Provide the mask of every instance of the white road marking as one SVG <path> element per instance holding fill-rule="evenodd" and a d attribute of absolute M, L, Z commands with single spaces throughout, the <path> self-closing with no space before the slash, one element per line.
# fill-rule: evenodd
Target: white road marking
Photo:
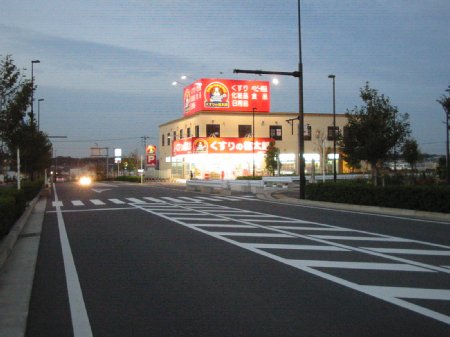
<path fill-rule="evenodd" d="M 269 238 L 267 237 L 278 238 L 293 238 L 293 236 L 287 234 L 275 233 L 251 233 L 231 232 L 214 232 L 215 235 L 226 236 L 231 236 L 250 237 L 264 237 Z"/>
<path fill-rule="evenodd" d="M 350 251 L 350 250 L 334 246 L 316 245 L 306 245 L 284 244 L 275 244 L 255 243 L 247 243 L 246 245 L 259 249 L 273 249 L 296 250 L 302 250 L 325 251 Z"/>
<path fill-rule="evenodd" d="M 411 240 L 407 239 L 391 237 L 365 237 L 347 236 L 343 236 L 323 235 L 311 235 L 311 237 L 328 240 L 339 240 L 360 241 L 376 241 L 397 242 L 411 242 Z"/>
<path fill-rule="evenodd" d="M 134 198 L 125 198 L 128 200 L 133 203 L 141 204 L 145 204 L 146 202 L 140 199 Z"/>
<path fill-rule="evenodd" d="M 115 204 L 122 205 L 120 204 L 125 204 L 125 202 L 121 200 L 113 198 L 111 199 L 107 199 L 110 201 Z"/>
<path fill-rule="evenodd" d="M 98 206 L 99 205 L 104 205 L 106 204 L 102 201 L 98 199 L 90 199 L 90 202 L 93 204 Z"/>
<path fill-rule="evenodd" d="M 398 271 L 421 272 L 435 272 L 428 269 L 421 268 L 416 266 L 406 264 L 388 263 L 359 262 L 330 261 L 320 260 L 290 260 L 290 264 L 294 266 L 301 267 L 326 268 L 358 269 L 371 270 L 381 270 Z"/>
<path fill-rule="evenodd" d="M 63 205 L 62 201 L 58 201 L 56 200 L 52 202 L 52 206 L 55 207 L 63 207 Z"/>
<path fill-rule="evenodd" d="M 166 202 L 159 199 L 151 197 L 143 197 L 143 199 L 154 202 L 159 203 L 163 203 Z"/>
<path fill-rule="evenodd" d="M 205 227 L 224 228 L 258 228 L 256 227 L 251 225 L 237 224 L 199 224 L 195 226 L 198 227 Z"/>
<path fill-rule="evenodd" d="M 70 310 L 74 337 L 91 337 L 93 336 L 81 288 L 72 253 L 65 226 L 56 191 L 56 187 L 54 184 L 54 191 L 56 210 L 62 253 L 67 286 Z"/>
<path fill-rule="evenodd" d="M 290 230 L 298 230 L 317 231 L 337 231 L 341 232 L 342 231 L 351 232 L 354 230 L 343 228 L 338 228 L 318 227 L 310 227 L 292 226 L 271 226 L 272 228 Z"/>
<path fill-rule="evenodd" d="M 82 201 L 78 200 L 72 200 L 73 207 L 74 206 L 84 206 L 84 203 Z"/>
<path fill-rule="evenodd" d="M 367 247 L 369 248 L 363 248 L 373 251 L 382 253 L 393 254 L 419 255 L 432 256 L 450 256 L 450 251 L 441 250 L 437 250 L 415 249 L 406 249 L 384 248 L 373 248 Z"/>

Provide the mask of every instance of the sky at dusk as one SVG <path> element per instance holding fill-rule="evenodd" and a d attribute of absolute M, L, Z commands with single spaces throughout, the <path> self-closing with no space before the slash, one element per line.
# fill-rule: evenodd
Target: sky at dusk
<path fill-rule="evenodd" d="M 218 1 L 190 0 L 18 0 L 2 2 L 0 14 L 0 55 L 12 54 L 15 64 L 31 77 L 31 60 L 41 60 L 34 67 L 36 89 L 34 112 L 38 112 L 37 99 L 45 99 L 40 105 L 40 128 L 51 136 L 67 136 L 67 139 L 52 139 L 58 156 L 88 157 L 92 146 L 122 148 L 125 154 L 137 149 L 143 154 L 142 136 L 150 137 L 148 142 L 158 144 L 158 125 L 183 116 L 183 87 L 200 78 L 248 79 L 271 80 L 270 76 L 233 74 L 233 69 L 256 69 L 291 72 L 297 70 L 299 62 L 297 0 L 238 0 Z M 409 113 L 413 137 L 417 140 L 423 153 L 445 154 L 445 114 L 438 100 L 450 84 L 450 1 L 446 0 L 320 0 L 301 0 L 302 53 L 304 72 L 304 112 L 332 113 L 332 83 L 327 75 L 336 74 L 336 111 L 342 113 L 362 104 L 358 91 L 368 81 L 371 87 L 388 96 L 401 113 Z M 298 112 L 298 80 L 292 77 L 279 77 L 279 85 L 271 87 L 271 112 Z M 188 75 L 187 80 L 181 80 L 180 75 Z M 173 86 L 172 81 L 180 81 L 179 85 Z"/>

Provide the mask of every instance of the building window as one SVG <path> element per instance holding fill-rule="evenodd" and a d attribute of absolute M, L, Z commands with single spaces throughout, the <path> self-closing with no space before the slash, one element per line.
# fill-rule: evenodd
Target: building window
<path fill-rule="evenodd" d="M 305 126 L 304 124 L 304 140 L 307 141 L 311 141 L 312 139 L 312 128 L 310 124 L 306 124 Z"/>
<path fill-rule="evenodd" d="M 171 144 L 171 140 L 170 133 L 168 133 L 167 136 L 167 145 L 170 145 Z"/>
<path fill-rule="evenodd" d="M 329 141 L 333 141 L 333 126 L 329 126 L 328 128 L 327 139 Z M 336 140 L 339 135 L 339 127 L 336 126 L 335 130 L 336 134 Z"/>
<path fill-rule="evenodd" d="M 164 134 L 162 134 L 161 139 L 161 145 L 164 146 L 165 144 L 165 138 Z"/>
<path fill-rule="evenodd" d="M 239 138 L 252 137 L 252 126 L 250 125 L 240 125 L 238 126 Z"/>
<path fill-rule="evenodd" d="M 195 128 L 195 137 L 200 137 L 199 125 L 196 125 Z"/>
<path fill-rule="evenodd" d="M 270 138 L 274 139 L 275 140 L 282 140 L 282 126 L 280 125 L 272 125 L 269 127 L 270 132 L 269 134 Z"/>
<path fill-rule="evenodd" d="M 173 140 L 174 142 L 177 138 L 177 136 L 176 131 L 173 131 Z"/>
<path fill-rule="evenodd" d="M 189 128 L 191 127 L 187 128 L 187 133 L 186 137 L 188 138 L 191 137 L 191 128 Z"/>
<path fill-rule="evenodd" d="M 178 137 L 181 139 L 183 139 L 183 129 L 181 129 L 179 133 L 180 136 Z"/>
<path fill-rule="evenodd" d="M 206 136 L 209 137 L 220 137 L 220 124 L 207 124 L 206 127 Z"/>

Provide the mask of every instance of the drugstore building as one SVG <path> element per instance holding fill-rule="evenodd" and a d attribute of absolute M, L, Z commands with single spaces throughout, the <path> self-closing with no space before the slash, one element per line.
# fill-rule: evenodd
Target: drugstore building
<path fill-rule="evenodd" d="M 184 115 L 178 119 L 170 121 L 159 126 L 159 141 L 158 152 L 159 166 L 161 170 L 170 169 L 173 178 L 224 179 L 233 179 L 239 176 L 267 174 L 264 160 L 267 147 L 272 139 L 280 151 L 277 171 L 281 174 L 298 174 L 298 113 L 270 112 L 270 84 L 266 81 L 252 81 L 213 79 L 200 79 L 184 89 Z M 333 173 L 333 114 L 313 113 L 304 113 L 304 127 L 306 174 Z M 341 133 L 347 121 L 345 115 L 336 114 L 336 131 Z M 345 166 L 337 153 L 337 173 L 345 172 Z"/>

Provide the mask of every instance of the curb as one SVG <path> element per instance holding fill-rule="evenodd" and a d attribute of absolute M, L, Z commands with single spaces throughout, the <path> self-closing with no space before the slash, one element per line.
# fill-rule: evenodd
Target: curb
<path fill-rule="evenodd" d="M 0 270 L 10 255 L 14 247 L 16 242 L 29 218 L 37 202 L 41 198 L 41 193 L 37 193 L 39 194 L 29 203 L 24 212 L 21 216 L 15 223 L 7 235 L 3 237 L 0 243 Z"/>
<path fill-rule="evenodd" d="M 289 197 L 279 194 L 277 199 L 272 194 L 280 192 L 278 191 L 272 191 L 262 194 L 258 194 L 258 197 L 262 199 L 295 205 L 307 206 L 325 208 L 346 211 L 360 212 L 392 216 L 404 216 L 426 220 L 446 222 L 450 223 L 450 214 L 444 213 L 420 211 L 404 209 L 392 208 L 373 206 L 356 205 L 350 204 L 326 202 L 321 201 L 301 200 Z"/>

